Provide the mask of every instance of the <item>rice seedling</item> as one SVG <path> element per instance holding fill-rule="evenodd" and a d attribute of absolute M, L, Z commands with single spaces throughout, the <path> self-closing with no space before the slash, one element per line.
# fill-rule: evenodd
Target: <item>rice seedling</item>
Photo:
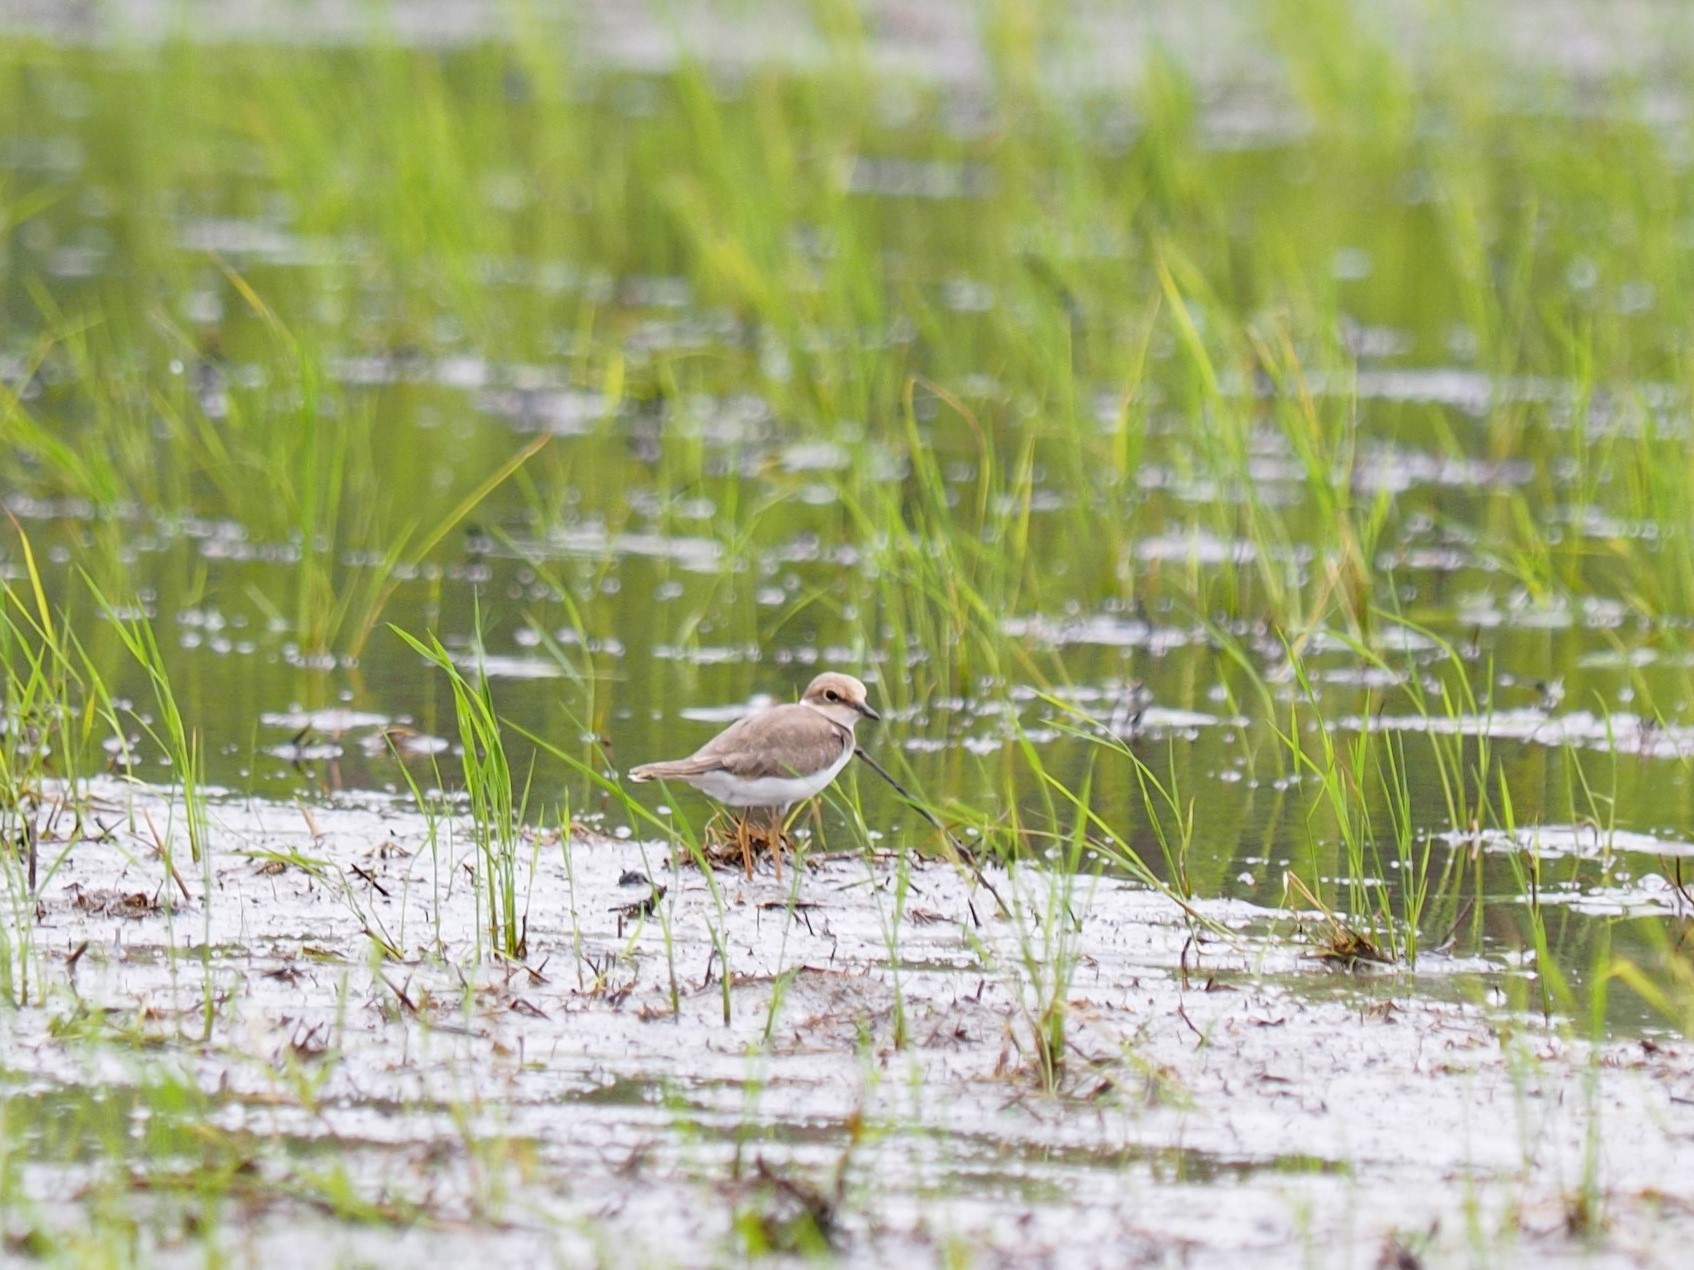
<path fill-rule="evenodd" d="M 1583 1137 L 1580 1184 L 1566 1199 L 1566 1228 L 1592 1243 L 1600 1238 L 1609 1224 L 1604 1169 L 1604 1108 L 1598 1075 L 1608 1031 L 1608 1000 L 1610 980 L 1614 977 L 1610 924 L 1602 923 L 1594 944 L 1593 959 L 1589 969 L 1586 1028 L 1589 1051 L 1588 1067 L 1583 1084 Z"/>
<path fill-rule="evenodd" d="M 0 942 L 0 987 L 19 1004 L 30 999 L 30 933 L 39 916 L 43 895 L 74 847 L 92 835 L 85 827 L 85 784 L 105 765 L 104 736 L 114 738 L 120 758 L 130 759 L 132 748 L 105 677 L 64 616 L 51 610 L 29 538 L 19 529 L 18 541 L 30 594 L 28 600 L 0 581 L 0 669 L 4 675 L 4 695 L 0 697 L 0 833 L 10 845 L 0 858 L 14 920 Z M 90 582 L 87 588 L 119 630 L 123 645 L 149 674 L 162 720 L 162 732 L 141 720 L 142 727 L 178 771 L 187 834 L 193 860 L 202 861 L 204 822 L 198 740 L 185 728 L 151 628 L 143 621 L 122 619 Z M 175 862 L 175 837 L 169 824 L 162 834 L 149 822 L 149 831 L 163 867 L 160 892 L 176 891 L 188 902 L 189 891 Z M 111 834 L 97 827 L 92 836 L 105 840 Z M 208 987 L 206 1001 L 209 1027 L 211 1000 Z"/>
<path fill-rule="evenodd" d="M 49 794 L 45 787 L 54 738 L 64 736 L 70 686 L 55 637 L 52 615 L 36 582 L 35 593 L 36 612 L 32 615 L 12 588 L 0 582 L 0 668 L 4 673 L 4 695 L 0 699 L 0 873 L 4 878 L 9 919 L 0 935 L 0 993 L 7 1002 L 25 1003 L 32 998 L 32 937 L 41 884 L 54 872 L 51 857 L 42 871 L 43 833 Z M 23 539 L 26 561 L 30 561 L 27 539 Z M 38 580 L 31 562 L 30 577 Z"/>
<path fill-rule="evenodd" d="M 1107 755 L 1127 763 L 1135 777 L 1149 829 L 1159 849 L 1166 870 L 1162 874 L 1149 865 L 1131 841 L 1128 827 L 1110 823 L 1095 809 L 1090 794 L 1099 769 L 1087 771 L 1082 787 L 1072 788 L 1043 761 L 1039 751 L 1024 738 L 1023 755 L 1030 773 L 1042 783 L 1049 805 L 1050 823 L 1059 823 L 1057 807 L 1062 801 L 1076 818 L 1066 854 L 1053 861 L 1062 872 L 1076 872 L 1089 857 L 1103 861 L 1170 899 L 1195 929 L 1221 934 L 1219 927 L 1194 905 L 1189 873 L 1189 852 L 1194 829 L 1194 803 L 1182 801 L 1178 779 L 1173 772 L 1162 780 L 1137 753 L 1125 737 L 1080 712 L 1074 704 L 1045 694 L 1041 699 L 1060 713 L 1058 727 Z"/>
<path fill-rule="evenodd" d="M 442 924 L 443 902 L 443 852 L 448 854 L 447 869 L 451 871 L 451 810 L 445 798 L 434 792 L 426 794 L 410 769 L 403 762 L 399 764 L 402 779 L 413 804 L 425 819 L 425 842 L 430 858 L 431 901 L 429 908 L 432 936 L 430 946 L 438 950 L 443 948 Z M 439 769 L 432 757 L 432 770 L 436 776 L 434 790 L 440 790 Z M 398 759 L 397 748 L 392 737 L 388 736 L 385 741 Z M 400 932 L 401 944 L 406 939 L 403 925 Z M 444 845 L 444 835 L 448 840 Z"/>
<path fill-rule="evenodd" d="M 1086 901 L 1078 899 L 1079 881 L 1075 872 L 1062 869 L 1039 870 L 1014 868 L 1008 878 L 1013 896 L 1014 949 L 1005 971 L 1020 1011 L 1031 1050 L 1033 1075 L 1040 1087 L 1049 1094 L 1058 1093 L 1067 1074 L 1070 1053 L 1068 1027 L 1071 985 L 1076 972 L 1085 917 L 1078 914 L 1078 907 L 1086 908 Z M 1022 882 L 1032 875 L 1044 888 L 1036 899 L 1023 892 Z"/>
<path fill-rule="evenodd" d="M 141 727 L 172 765 L 184 810 L 184 832 L 193 862 L 209 869 L 203 745 L 199 731 L 186 720 L 171 684 L 162 649 L 150 623 L 127 616 L 90 584 L 94 597 L 126 650 L 146 675 L 158 713 L 156 723 L 138 719 Z M 168 827 L 160 843 L 167 872 L 174 872 L 173 839 Z"/>
<path fill-rule="evenodd" d="M 461 747 L 460 758 L 481 867 L 476 882 L 484 897 L 485 932 L 495 956 L 521 961 L 527 945 L 528 893 L 519 887 L 520 852 L 524 844 L 521 826 L 528 799 L 529 784 L 517 785 L 506 751 L 486 674 L 479 673 L 475 683 L 467 680 L 438 638 L 431 634 L 428 644 L 395 627 L 395 633 L 431 665 L 446 674 L 452 688 Z"/>

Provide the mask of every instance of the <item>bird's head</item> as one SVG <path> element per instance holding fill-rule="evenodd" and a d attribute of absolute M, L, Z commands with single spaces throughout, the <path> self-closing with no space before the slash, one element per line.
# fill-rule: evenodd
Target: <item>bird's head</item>
<path fill-rule="evenodd" d="M 810 683 L 802 697 L 802 701 L 850 730 L 860 718 L 879 719 L 881 715 L 868 705 L 866 686 L 857 678 L 837 672 L 826 672 L 819 675 Z"/>

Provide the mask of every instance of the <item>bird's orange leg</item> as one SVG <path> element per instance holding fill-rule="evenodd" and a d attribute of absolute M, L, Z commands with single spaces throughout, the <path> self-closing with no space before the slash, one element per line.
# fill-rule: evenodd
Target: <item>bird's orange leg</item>
<path fill-rule="evenodd" d="M 751 879 L 753 872 L 753 861 L 752 848 L 749 833 L 749 817 L 744 812 L 737 820 L 738 840 L 744 861 L 744 875 L 747 879 Z"/>

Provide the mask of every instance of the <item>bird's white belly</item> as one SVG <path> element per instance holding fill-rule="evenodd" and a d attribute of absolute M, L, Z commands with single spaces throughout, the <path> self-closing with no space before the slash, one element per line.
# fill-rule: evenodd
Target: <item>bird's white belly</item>
<path fill-rule="evenodd" d="M 826 787 L 850 761 L 854 749 L 847 745 L 839 759 L 830 766 L 808 776 L 782 777 L 770 776 L 749 780 L 737 778 L 723 771 L 705 773 L 690 779 L 690 783 L 713 799 L 730 807 L 786 807 L 813 797 Z"/>

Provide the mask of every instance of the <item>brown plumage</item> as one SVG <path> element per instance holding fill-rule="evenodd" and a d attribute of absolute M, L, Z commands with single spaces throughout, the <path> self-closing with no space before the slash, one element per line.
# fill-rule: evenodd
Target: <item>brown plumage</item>
<path fill-rule="evenodd" d="M 637 781 L 656 779 L 685 779 L 718 770 L 745 782 L 767 777 L 792 777 L 806 775 L 832 765 L 854 742 L 852 731 L 800 703 L 777 706 L 736 721 L 688 758 L 639 766 L 629 773 Z"/>

